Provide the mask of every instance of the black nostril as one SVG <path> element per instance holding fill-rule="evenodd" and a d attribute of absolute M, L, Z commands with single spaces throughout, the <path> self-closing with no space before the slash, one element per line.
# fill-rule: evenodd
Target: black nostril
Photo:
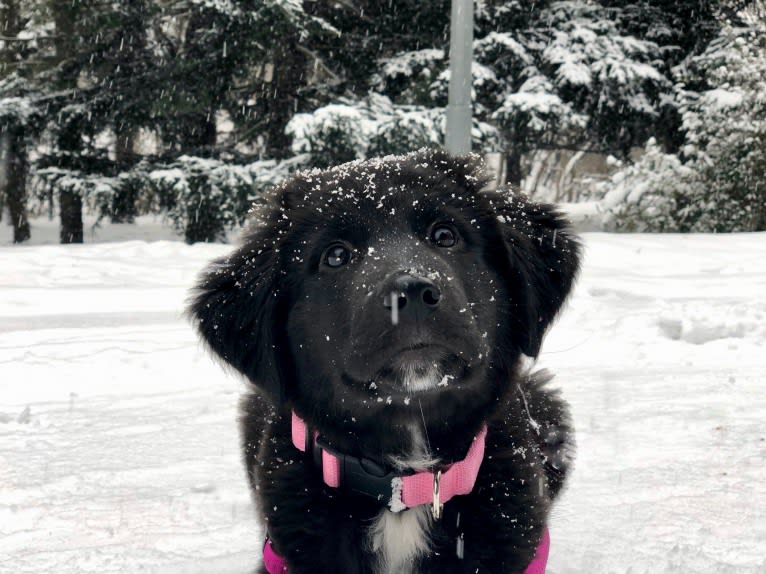
<path fill-rule="evenodd" d="M 436 286 L 427 286 L 422 292 L 421 296 L 423 301 L 427 306 L 432 307 L 436 307 L 439 303 L 441 298 L 441 294 L 439 290 Z"/>

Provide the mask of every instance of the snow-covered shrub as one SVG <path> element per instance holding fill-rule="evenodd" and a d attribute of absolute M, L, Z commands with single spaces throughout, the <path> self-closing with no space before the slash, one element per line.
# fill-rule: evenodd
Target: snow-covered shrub
<path fill-rule="evenodd" d="M 102 207 L 108 210 L 108 214 L 111 218 L 112 223 L 134 223 L 136 215 L 140 214 L 140 207 L 139 202 L 147 195 L 143 192 L 147 189 L 147 172 L 144 164 L 139 164 L 129 171 L 118 174 L 119 185 L 119 190 L 111 199 L 111 204 Z M 107 214 L 101 209 L 100 213 L 102 217 Z"/>
<path fill-rule="evenodd" d="M 28 97 L 12 97 L 0 98 L 0 126 L 17 125 L 25 126 L 29 123 L 31 119 L 35 118 L 39 113 Z"/>
<path fill-rule="evenodd" d="M 119 177 L 84 172 L 79 170 L 51 167 L 37 170 L 32 185 L 40 206 L 48 202 L 51 207 L 65 194 L 74 198 L 79 198 L 82 207 L 99 215 L 99 220 L 110 213 L 115 197 L 119 195 L 127 180 Z"/>
<path fill-rule="evenodd" d="M 136 214 L 150 212 L 146 193 L 149 189 L 147 168 L 142 162 L 129 171 L 123 172 L 114 176 L 101 174 L 87 173 L 79 170 L 51 167 L 37 170 L 32 186 L 39 202 L 38 208 L 45 204 L 56 200 L 63 191 L 80 198 L 83 206 L 87 211 L 98 216 L 99 223 L 104 217 L 113 217 L 116 209 L 126 209 L 125 214 L 129 213 L 130 217 L 125 217 L 119 222 L 131 224 Z"/>
<path fill-rule="evenodd" d="M 571 105 L 563 100 L 556 94 L 550 81 L 543 76 L 535 75 L 521 85 L 516 92 L 506 94 L 499 106 L 492 114 L 492 119 L 497 121 L 501 125 L 514 126 L 514 134 L 529 138 L 546 139 L 546 134 L 574 132 L 584 128 L 587 122 L 587 117 L 575 112 Z"/>
<path fill-rule="evenodd" d="M 47 168 L 38 170 L 34 186 L 38 196 L 42 199 L 50 197 L 51 193 L 55 197 L 63 190 L 81 198 L 84 205 L 99 213 L 108 213 L 109 206 L 116 191 L 122 184 L 119 178 L 85 173 L 80 171 L 57 168 Z"/>
<path fill-rule="evenodd" d="M 309 167 L 308 156 L 300 155 L 285 161 L 265 160 L 243 165 L 230 164 L 219 160 L 188 156 L 182 156 L 167 167 L 140 163 L 130 170 L 114 176 L 94 175 L 75 170 L 47 168 L 36 171 L 33 187 L 40 203 L 57 202 L 62 192 L 67 192 L 81 199 L 84 208 L 102 218 L 112 215 L 116 198 L 129 196 L 136 200 L 136 213 L 163 213 L 188 243 L 223 241 L 228 230 L 242 225 L 258 195 L 287 178 L 292 172 Z"/>
<path fill-rule="evenodd" d="M 307 166 L 306 156 L 299 156 L 292 160 L 279 163 L 274 160 L 264 160 L 245 165 L 235 165 L 212 159 L 183 156 L 167 167 L 152 170 L 147 176 L 156 202 L 155 208 L 164 212 L 188 243 L 223 241 L 227 230 L 242 225 L 255 199 L 268 188 L 282 181 L 293 171 Z"/>
<path fill-rule="evenodd" d="M 445 139 L 445 109 L 405 105 L 394 105 L 388 97 L 372 94 L 363 101 L 328 105 L 309 113 L 295 115 L 287 127 L 287 133 L 293 137 L 292 152 L 308 154 L 312 167 L 325 167 L 351 160 L 383 155 L 404 153 L 425 147 L 441 147 Z M 472 131 L 474 149 L 485 151 L 493 148 L 497 142 L 497 130 L 488 124 L 474 120 Z"/>
<path fill-rule="evenodd" d="M 443 145 L 444 139 L 444 112 L 440 109 L 414 109 L 410 111 L 401 109 L 377 125 L 375 134 L 371 139 L 367 152 L 367 156 L 380 156 L 414 150 L 424 147 L 437 147 Z"/>
<path fill-rule="evenodd" d="M 675 232 L 690 231 L 703 206 L 694 203 L 696 175 L 691 168 L 685 166 L 676 155 L 665 153 L 654 139 L 650 139 L 639 161 L 625 165 L 604 182 L 598 182 L 595 187 L 604 195 L 600 205 L 605 211 L 602 224 L 609 231 L 639 232 L 644 231 Z"/>
<path fill-rule="evenodd" d="M 254 185 L 252 175 L 249 170 L 240 166 L 228 166 L 215 160 L 186 156 L 182 156 L 173 164 L 165 168 L 153 170 L 148 176 L 157 199 L 178 232 L 183 233 L 186 243 L 224 241 L 226 229 L 240 223 L 249 203 L 252 199 Z"/>
<path fill-rule="evenodd" d="M 369 107 L 362 103 L 339 103 L 327 105 L 309 113 L 295 115 L 287 125 L 286 132 L 293 138 L 292 149 L 294 153 L 306 153 L 310 155 L 312 166 L 323 168 L 332 165 L 365 157 L 370 139 L 374 136 L 376 129 L 376 121 Z"/>

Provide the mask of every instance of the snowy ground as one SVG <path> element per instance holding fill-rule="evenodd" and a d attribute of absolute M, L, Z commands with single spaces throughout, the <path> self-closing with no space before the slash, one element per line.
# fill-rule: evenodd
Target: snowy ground
<path fill-rule="evenodd" d="M 207 260 L 228 250 L 228 246 L 188 245 L 173 241 L 132 241 L 66 246 L 0 246 L 0 573 L 247 573 L 253 567 L 261 542 L 260 527 L 255 524 L 237 447 L 235 407 L 242 382 L 225 373 L 205 355 L 181 314 L 187 287 Z M 574 411 L 579 436 L 579 458 L 573 478 L 553 517 L 550 574 L 766 573 L 766 391 L 766 235 L 698 236 L 587 235 L 585 269 L 573 300 L 546 342 L 540 363 L 555 370 Z"/>

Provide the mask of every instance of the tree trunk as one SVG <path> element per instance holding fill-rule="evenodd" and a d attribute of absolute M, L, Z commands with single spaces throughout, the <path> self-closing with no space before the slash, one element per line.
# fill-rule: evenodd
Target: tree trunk
<path fill-rule="evenodd" d="M 59 196 L 59 203 L 61 223 L 60 234 L 60 243 L 64 244 L 77 243 L 83 243 L 82 199 L 79 195 L 69 190 L 61 190 Z"/>
<path fill-rule="evenodd" d="M 12 120 L 0 128 L 0 169 L 4 169 L 4 178 L 0 180 L 0 196 L 4 196 L 4 202 L 8 208 L 12 226 L 14 243 L 19 243 L 30 239 L 30 229 L 26 212 L 27 202 L 26 187 L 28 168 L 28 159 L 26 145 L 26 134 L 23 126 Z M 16 37 L 23 28 L 20 13 L 18 0 L 7 0 L 0 3 L 0 34 L 10 37 Z M 17 65 L 18 44 L 8 41 L 0 53 L 0 78 L 13 71 Z"/>
<path fill-rule="evenodd" d="M 187 116 L 187 124 L 182 127 L 179 134 L 180 148 L 179 152 L 188 154 L 201 155 L 208 155 L 204 150 L 212 150 L 217 141 L 217 129 L 214 114 L 210 112 L 206 114 L 200 113 Z"/>
<path fill-rule="evenodd" d="M 79 70 L 74 63 L 76 52 L 76 25 L 80 5 L 69 0 L 50 0 L 55 26 L 55 42 L 56 60 L 62 71 L 60 77 L 63 88 L 76 88 Z M 83 243 L 82 199 L 80 195 L 68 190 L 60 190 L 59 203 L 61 219 L 60 239 L 61 243 Z M 82 136 L 81 129 L 77 122 L 70 120 L 67 125 L 61 125 L 57 140 L 59 151 L 64 153 L 61 168 L 71 168 L 71 162 L 82 150 Z"/>
<path fill-rule="evenodd" d="M 514 148 L 506 154 L 506 163 L 507 183 L 516 189 L 520 189 L 523 177 L 521 162 L 522 158 L 522 154 Z"/>
<path fill-rule="evenodd" d="M 136 206 L 137 196 L 135 187 L 126 182 L 119 188 L 112 201 L 111 210 L 111 223 L 134 223 L 137 212 Z M 115 157 L 118 168 L 123 171 L 129 169 L 133 161 L 133 153 L 136 136 L 136 131 L 134 127 L 123 124 L 116 129 Z"/>
<path fill-rule="evenodd" d="M 269 157 L 284 158 L 291 154 L 291 137 L 285 133 L 286 126 L 296 111 L 297 95 L 305 69 L 305 56 L 291 45 L 278 47 L 272 55 L 274 65 L 270 83 L 264 84 L 265 114 L 267 121 L 267 144 Z"/>
<path fill-rule="evenodd" d="M 61 188 L 59 196 L 60 220 L 61 218 L 60 240 L 62 244 L 75 243 L 83 243 L 82 198 L 80 194 Z M 77 122 L 73 121 L 69 125 L 61 126 L 58 141 L 59 150 L 74 155 L 81 153 L 81 135 L 80 128 Z M 73 158 L 65 156 L 65 162 L 71 162 Z M 67 167 L 65 164 L 60 167 Z"/>
<path fill-rule="evenodd" d="M 13 243 L 19 243 L 29 240 L 31 236 L 26 210 L 27 203 L 26 186 L 28 167 L 26 145 L 23 128 L 19 127 L 8 128 L 2 139 L 1 145 L 0 164 L 4 164 L 5 168 L 4 186 L 0 189 L 0 194 L 4 195 L 13 229 Z"/>

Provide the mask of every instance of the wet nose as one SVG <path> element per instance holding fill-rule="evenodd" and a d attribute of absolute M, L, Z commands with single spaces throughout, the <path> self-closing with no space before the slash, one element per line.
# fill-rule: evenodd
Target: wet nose
<path fill-rule="evenodd" d="M 383 305 L 390 312 L 394 311 L 394 305 L 400 314 L 408 313 L 419 314 L 436 310 L 442 299 L 442 293 L 438 286 L 431 280 L 426 277 L 404 274 L 395 278 L 384 290 Z"/>

